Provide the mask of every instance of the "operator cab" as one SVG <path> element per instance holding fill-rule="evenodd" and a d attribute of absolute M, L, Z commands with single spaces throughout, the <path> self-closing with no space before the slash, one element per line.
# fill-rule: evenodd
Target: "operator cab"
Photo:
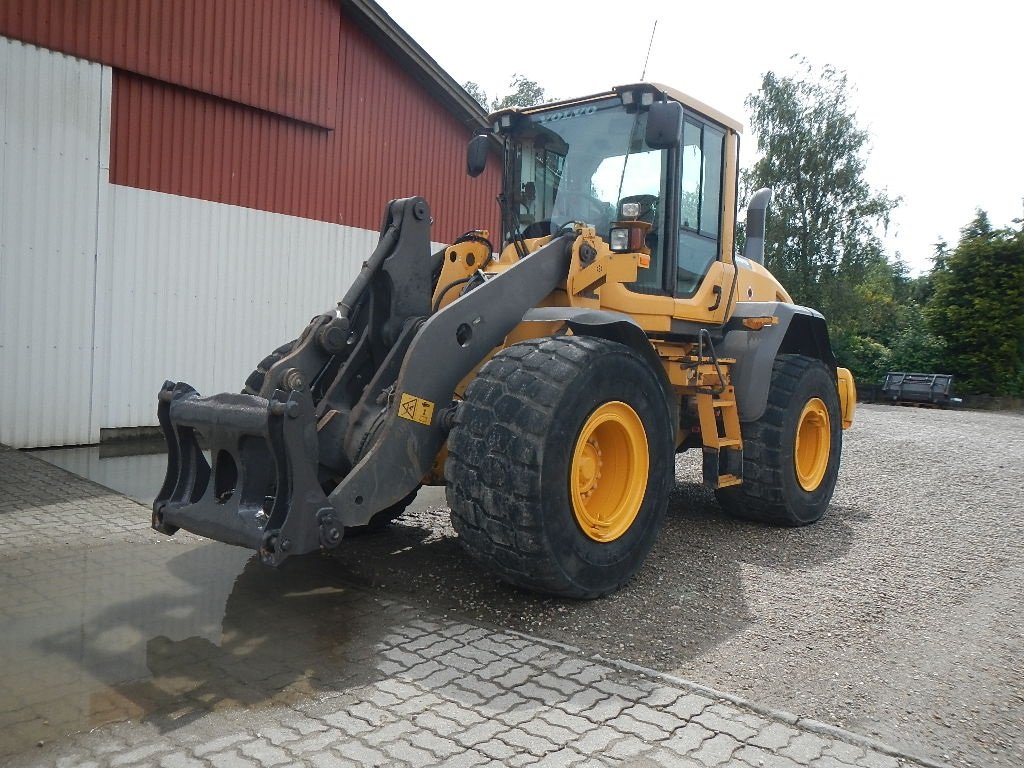
<path fill-rule="evenodd" d="M 499 112 L 492 116 L 495 132 L 503 139 L 505 152 L 503 227 L 507 243 L 554 234 L 576 222 L 591 226 L 614 250 L 630 236 L 611 231 L 631 222 L 641 222 L 639 243 L 635 237 L 630 245 L 644 245 L 650 252 L 650 265 L 629 288 L 635 292 L 686 299 L 694 296 L 711 266 L 728 252 L 731 261 L 732 225 L 735 220 L 735 158 L 739 124 L 691 100 L 658 84 L 638 84 L 586 99 Z M 528 186 L 534 196 L 529 217 L 520 217 L 521 206 L 513 204 Z M 728 167 L 731 195 L 723 195 Z"/>

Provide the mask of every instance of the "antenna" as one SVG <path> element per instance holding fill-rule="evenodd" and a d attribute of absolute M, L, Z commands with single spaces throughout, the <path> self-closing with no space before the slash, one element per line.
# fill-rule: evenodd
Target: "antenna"
<path fill-rule="evenodd" d="M 653 26 L 646 57 L 644 62 L 643 71 L 640 80 L 644 82 L 646 75 L 646 71 L 657 25 L 658 21 L 656 18 Z"/>

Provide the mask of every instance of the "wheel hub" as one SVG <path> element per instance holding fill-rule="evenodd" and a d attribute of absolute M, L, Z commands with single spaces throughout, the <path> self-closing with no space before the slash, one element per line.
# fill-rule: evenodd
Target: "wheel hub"
<path fill-rule="evenodd" d="M 831 431 L 829 414 L 825 403 L 819 398 L 812 398 L 805 405 L 798 420 L 794 448 L 794 462 L 797 479 L 801 487 L 810 493 L 818 488 L 825 476 L 829 460 L 831 447 Z"/>
<path fill-rule="evenodd" d="M 589 417 L 579 432 L 570 468 L 570 495 L 575 518 L 585 535 L 598 542 L 611 542 L 627 532 L 638 514 L 646 493 L 649 471 L 649 454 L 646 434 L 640 418 L 630 406 L 620 400 L 600 405 Z"/>

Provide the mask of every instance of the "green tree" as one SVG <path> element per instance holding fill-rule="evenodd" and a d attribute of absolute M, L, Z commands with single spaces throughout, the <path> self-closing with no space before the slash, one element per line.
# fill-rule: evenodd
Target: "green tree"
<path fill-rule="evenodd" d="M 468 81 L 462 85 L 463 87 L 472 98 L 479 103 L 484 110 L 488 110 L 488 98 L 485 92 L 478 84 L 473 81 Z"/>
<path fill-rule="evenodd" d="M 514 74 L 509 85 L 510 92 L 504 96 L 496 98 L 488 104 L 488 94 L 476 83 L 470 80 L 463 84 L 463 88 L 486 110 L 493 111 L 513 107 L 528 107 L 552 101 L 555 99 L 546 96 L 545 89 L 536 82 L 520 74 Z"/>
<path fill-rule="evenodd" d="M 513 107 L 529 107 L 555 100 L 545 96 L 545 89 L 536 82 L 520 74 L 514 74 L 509 85 L 510 93 L 492 103 L 492 111 Z"/>
<path fill-rule="evenodd" d="M 1017 220 L 1020 228 L 993 229 L 987 215 L 979 209 L 976 218 L 963 229 L 960 241 L 952 252 L 945 252 L 932 272 L 931 279 L 934 290 L 925 311 L 931 331 L 945 343 L 944 359 L 951 372 L 956 375 L 959 389 L 964 392 L 1016 396 L 1024 396 L 1024 221 Z"/>
<path fill-rule="evenodd" d="M 853 290 L 891 271 L 879 236 L 900 200 L 872 189 L 864 177 L 869 134 L 858 126 L 849 98 L 850 90 L 845 73 L 828 66 L 816 73 L 805 59 L 799 59 L 803 71 L 797 76 L 781 76 L 771 71 L 763 76 L 760 90 L 745 100 L 761 157 L 743 176 L 743 186 L 748 192 L 761 187 L 771 187 L 774 193 L 766 230 L 766 265 L 783 283 L 797 302 L 814 307 L 825 313 L 834 331 L 852 333 L 863 310 L 865 298 L 874 298 L 876 293 Z"/>

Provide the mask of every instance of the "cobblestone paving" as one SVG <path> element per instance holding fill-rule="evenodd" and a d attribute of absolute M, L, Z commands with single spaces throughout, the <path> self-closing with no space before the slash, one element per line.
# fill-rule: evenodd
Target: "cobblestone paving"
<path fill-rule="evenodd" d="M 325 578 L 329 558 L 311 558 L 304 567 L 274 571 L 255 565 L 243 551 L 185 536 L 167 540 L 148 530 L 144 508 L 27 455 L 0 449 L 0 534 L 12 550 L 0 566 L 0 620 L 5 628 L 0 647 L 11 671 L 28 673 L 0 688 L 0 729 L 6 731 L 0 761 L 9 766 L 158 766 L 162 768 L 249 766 L 572 766 L 579 765 L 881 768 L 928 763 L 900 756 L 883 746 L 816 722 L 773 713 L 717 693 L 529 637 L 410 607 Z M 53 716 L 61 726 L 36 746 L 25 742 L 35 722 Z M 78 715 L 58 719 L 61 702 L 78 697 L 85 701 Z"/>

